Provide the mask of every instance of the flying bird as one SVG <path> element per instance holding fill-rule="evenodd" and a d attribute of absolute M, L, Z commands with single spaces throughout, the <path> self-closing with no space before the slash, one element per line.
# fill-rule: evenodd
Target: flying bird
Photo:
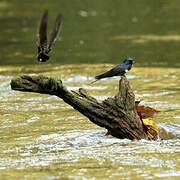
<path fill-rule="evenodd" d="M 95 78 L 96 80 L 91 83 L 93 83 L 101 79 L 109 77 L 118 76 L 122 76 L 131 69 L 133 65 L 136 62 L 131 58 L 130 57 L 125 59 L 124 59 L 123 63 L 118 65 L 110 70 L 102 74 L 95 76 Z"/>
<path fill-rule="evenodd" d="M 38 34 L 37 38 L 38 38 L 37 44 L 38 52 L 37 60 L 41 62 L 45 62 L 50 59 L 49 54 L 49 53 L 54 45 L 61 27 L 63 18 L 61 14 L 58 14 L 55 20 L 54 25 L 51 32 L 48 41 L 47 34 L 47 28 L 48 14 L 48 10 L 45 10 L 43 14 L 42 15 L 40 22 Z"/>

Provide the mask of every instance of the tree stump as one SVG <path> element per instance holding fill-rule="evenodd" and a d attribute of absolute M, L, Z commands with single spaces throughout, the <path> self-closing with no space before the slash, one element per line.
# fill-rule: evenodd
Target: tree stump
<path fill-rule="evenodd" d="M 41 76 L 33 76 L 23 75 L 22 77 L 14 78 L 11 82 L 11 88 L 14 90 L 28 92 L 32 92 L 44 94 L 55 95 L 64 100 L 64 102 L 68 104 L 85 116 L 92 122 L 99 126 L 107 129 L 109 134 L 120 139 L 127 138 L 132 140 L 149 139 L 145 126 L 143 124 L 142 120 L 138 114 L 136 109 L 135 102 L 135 96 L 132 90 L 126 77 L 122 76 L 119 82 L 119 90 L 118 94 L 114 97 L 110 97 L 103 101 L 99 102 L 93 97 L 87 94 L 85 90 L 81 88 L 77 91 L 70 91 L 63 85 L 62 81 L 40 75 Z"/>

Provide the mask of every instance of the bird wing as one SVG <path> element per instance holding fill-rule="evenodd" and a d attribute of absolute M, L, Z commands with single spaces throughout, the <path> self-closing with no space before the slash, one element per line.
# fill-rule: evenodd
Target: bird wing
<path fill-rule="evenodd" d="M 37 43 L 38 47 L 38 51 L 47 47 L 47 28 L 48 14 L 48 10 L 45 10 L 43 14 L 42 15 L 39 27 L 38 36 L 37 35 L 38 40 Z"/>
<path fill-rule="evenodd" d="M 122 72 L 122 75 L 125 71 L 124 68 L 121 67 L 121 65 L 119 65 L 106 72 L 102 74 L 95 76 L 95 79 L 99 80 L 100 79 L 108 77 L 116 76 L 121 75 Z"/>
<path fill-rule="evenodd" d="M 56 18 L 52 31 L 50 35 L 48 46 L 48 50 L 50 51 L 55 42 L 57 38 L 58 33 L 60 30 L 62 23 L 63 18 L 61 14 L 59 14 Z"/>

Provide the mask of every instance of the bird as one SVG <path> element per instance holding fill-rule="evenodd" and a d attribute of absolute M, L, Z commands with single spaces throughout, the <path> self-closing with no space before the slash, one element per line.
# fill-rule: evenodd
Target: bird
<path fill-rule="evenodd" d="M 110 70 L 106 72 L 99 75 L 95 76 L 95 81 L 91 82 L 93 83 L 104 78 L 116 76 L 122 76 L 131 69 L 133 65 L 135 62 L 132 58 L 128 57 L 129 58 L 125 58 L 121 64 L 119 64 Z"/>
<path fill-rule="evenodd" d="M 45 10 L 42 15 L 40 22 L 37 38 L 37 48 L 38 52 L 37 59 L 39 62 L 45 62 L 50 59 L 49 53 L 54 45 L 57 38 L 57 37 L 62 25 L 63 17 L 61 14 L 58 14 L 55 20 L 54 25 L 51 32 L 48 41 L 47 34 L 47 28 L 48 14 L 48 10 Z"/>

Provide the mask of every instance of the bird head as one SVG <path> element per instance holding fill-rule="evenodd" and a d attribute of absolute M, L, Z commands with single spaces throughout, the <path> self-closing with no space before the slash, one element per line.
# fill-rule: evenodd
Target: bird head
<path fill-rule="evenodd" d="M 38 55 L 37 59 L 39 60 L 37 61 L 43 62 L 47 62 L 45 61 L 49 60 L 49 56 L 46 54 L 42 52 L 41 51 Z"/>
<path fill-rule="evenodd" d="M 135 62 L 132 58 L 128 57 L 129 58 L 125 58 L 123 62 L 124 63 L 128 65 L 133 65 Z"/>

